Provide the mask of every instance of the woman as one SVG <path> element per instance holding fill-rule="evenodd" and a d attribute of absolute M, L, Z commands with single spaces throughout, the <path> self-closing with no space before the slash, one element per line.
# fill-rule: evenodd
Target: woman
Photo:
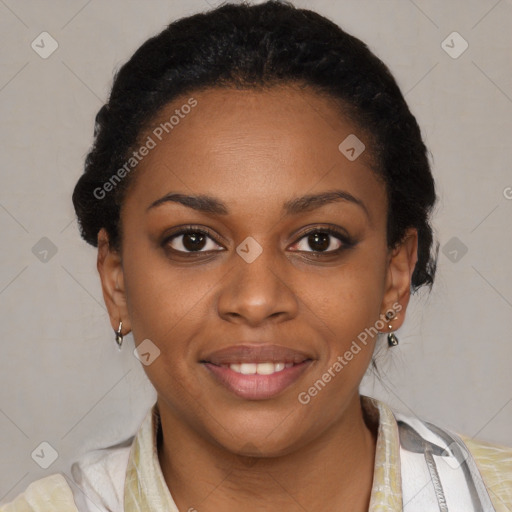
<path fill-rule="evenodd" d="M 499 511 L 512 508 L 512 449 L 476 441 L 391 410 L 386 404 L 359 394 L 359 384 L 369 365 L 380 333 L 386 333 L 389 349 L 399 342 L 394 333 L 403 323 L 411 292 L 433 284 L 437 253 L 429 218 L 436 199 L 434 183 L 418 125 L 387 68 L 363 43 L 316 13 L 273 1 L 254 6 L 228 5 L 177 21 L 141 47 L 117 74 L 108 103 L 98 112 L 94 144 L 72 197 L 84 240 L 98 248 L 97 266 L 117 345 L 132 331 L 140 360 L 159 397 L 134 437 L 114 446 L 90 453 L 72 466 L 70 475 L 54 474 L 31 484 L 24 493 L 0 510 L 105 511 L 349 510 L 354 511 L 401 510 Z"/>

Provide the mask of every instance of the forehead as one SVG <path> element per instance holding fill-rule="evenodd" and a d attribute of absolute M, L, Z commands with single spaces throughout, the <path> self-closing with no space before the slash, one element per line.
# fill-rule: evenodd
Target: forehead
<path fill-rule="evenodd" d="M 225 202 L 235 205 L 254 199 L 282 198 L 341 186 L 360 196 L 378 196 L 385 202 L 383 187 L 373 171 L 370 152 L 368 139 L 363 132 L 342 115 L 340 107 L 334 100 L 318 94 L 311 90 L 284 86 L 261 90 L 210 89 L 181 96 L 164 107 L 152 121 L 140 139 L 141 144 L 150 141 L 151 148 L 137 166 L 137 178 L 130 195 L 136 195 L 139 201 L 147 205 L 164 194 L 173 191 L 191 194 L 208 194 L 222 197 Z M 357 158 L 345 151 L 355 148 Z"/>

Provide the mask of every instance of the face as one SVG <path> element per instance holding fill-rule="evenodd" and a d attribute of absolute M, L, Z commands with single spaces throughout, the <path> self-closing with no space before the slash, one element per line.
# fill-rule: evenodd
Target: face
<path fill-rule="evenodd" d="M 160 352 L 144 369 L 156 390 L 161 411 L 170 421 L 232 452 L 243 452 L 249 445 L 261 453 L 277 455 L 299 448 L 346 419 L 371 358 L 376 339 L 375 330 L 388 332 L 388 323 L 396 329 L 401 325 L 409 296 L 410 277 L 416 261 L 415 231 L 397 249 L 389 251 L 386 241 L 387 206 L 385 188 L 371 169 L 369 142 L 357 128 L 342 117 L 332 101 L 309 91 L 283 87 L 263 92 L 213 89 L 190 95 L 198 102 L 167 132 L 153 131 L 190 100 L 188 96 L 166 106 L 141 140 L 151 137 L 156 144 L 138 164 L 136 179 L 128 190 L 121 212 L 123 248 L 120 256 L 100 243 L 98 261 L 106 301 L 115 330 L 122 318 L 124 334 L 131 329 L 136 345 L 145 342 L 151 359 Z M 357 159 L 349 158 L 338 147 L 352 133 L 368 146 Z M 403 309 L 392 322 L 382 322 L 384 312 Z M 99 242 L 107 240 L 103 230 Z"/>

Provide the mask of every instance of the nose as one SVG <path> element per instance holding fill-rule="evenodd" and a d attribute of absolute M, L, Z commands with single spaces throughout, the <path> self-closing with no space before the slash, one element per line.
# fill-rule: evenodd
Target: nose
<path fill-rule="evenodd" d="M 247 261 L 235 252 L 233 256 L 234 264 L 231 270 L 224 279 L 221 290 L 218 296 L 218 311 L 220 316 L 227 321 L 246 324 L 255 327 L 269 321 L 279 322 L 289 320 L 295 317 L 299 308 L 299 301 L 294 288 L 292 273 L 287 270 L 285 256 L 281 261 L 271 249 L 264 249 L 258 257 L 252 262 Z"/>

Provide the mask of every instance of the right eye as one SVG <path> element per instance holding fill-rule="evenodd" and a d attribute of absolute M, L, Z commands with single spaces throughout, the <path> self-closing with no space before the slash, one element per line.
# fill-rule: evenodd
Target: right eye
<path fill-rule="evenodd" d="M 215 251 L 215 247 L 220 247 L 213 239 L 211 234 L 203 229 L 192 227 L 192 226 L 172 234 L 165 239 L 162 244 L 165 247 L 169 247 L 174 251 L 187 254 L 188 253 L 198 253 Z M 208 249 L 208 242 L 211 242 L 209 247 Z"/>

